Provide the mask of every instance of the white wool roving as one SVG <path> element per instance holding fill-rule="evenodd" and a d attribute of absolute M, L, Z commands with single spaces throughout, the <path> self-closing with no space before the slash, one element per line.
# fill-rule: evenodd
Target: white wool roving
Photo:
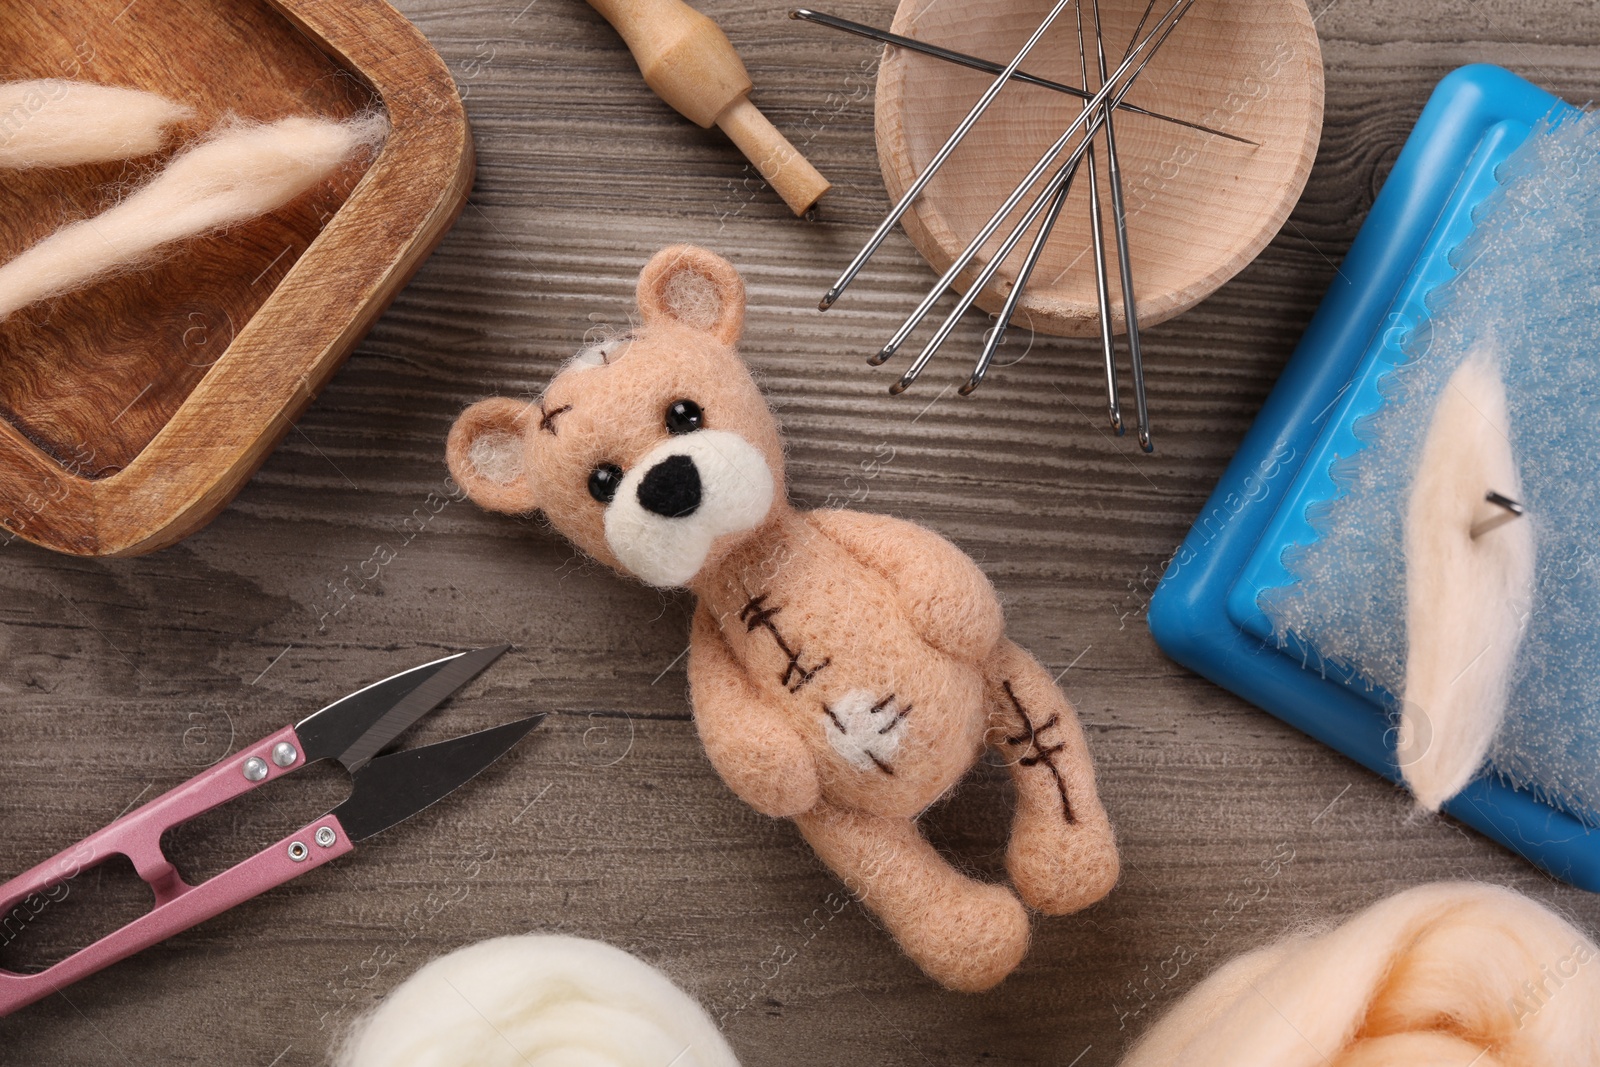
<path fill-rule="evenodd" d="M 1515 891 L 1476 883 L 1436 883 L 1407 890 L 1373 905 L 1336 928 L 1316 936 L 1296 936 L 1232 960 L 1203 981 L 1143 1036 L 1121 1067 L 1543 1067 L 1600 1064 L 1600 952 L 1592 941 L 1551 911 Z"/>
<path fill-rule="evenodd" d="M 137 264 L 161 246 L 227 227 L 276 209 L 312 187 L 359 150 L 375 147 L 387 135 L 387 120 L 379 115 L 365 114 L 342 123 L 293 116 L 268 124 L 232 124 L 174 158 L 159 174 L 97 217 L 66 225 L 0 268 L 0 318 L 40 299 L 74 289 L 101 275 Z"/>
<path fill-rule="evenodd" d="M 1454 371 L 1442 392 L 1421 450 L 1404 522 L 1406 570 L 1406 669 L 1397 757 L 1404 777 L 1422 806 L 1434 812 L 1478 774 L 1506 711 L 1511 679 L 1533 595 L 1535 549 L 1531 518 L 1522 518 L 1470 535 L 1474 525 L 1497 516 L 1498 509 L 1484 499 L 1489 490 L 1522 500 L 1521 481 L 1511 443 L 1506 393 L 1494 353 L 1486 348 L 1474 352 Z"/>
<path fill-rule="evenodd" d="M 168 126 L 193 116 L 193 110 L 150 92 L 61 79 L 44 79 L 0 84 L 0 168 L 58 167 L 131 158 L 151 154 L 161 147 Z"/>
<path fill-rule="evenodd" d="M 339 1067 L 668 1067 L 739 1067 L 734 1054 L 705 1011 L 659 971 L 618 948 L 596 941 L 557 935 L 523 935 L 488 940 L 445 955 L 421 968 L 357 1025 L 338 1058 Z"/>

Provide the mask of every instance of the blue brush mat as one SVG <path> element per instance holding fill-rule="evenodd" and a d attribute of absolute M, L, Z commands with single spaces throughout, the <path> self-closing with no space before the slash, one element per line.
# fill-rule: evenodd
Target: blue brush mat
<path fill-rule="evenodd" d="M 1401 780 L 1394 749 L 1397 734 L 1393 699 L 1291 639 L 1281 647 L 1260 596 L 1295 580 L 1282 561 L 1285 551 L 1318 538 L 1307 515 L 1339 492 L 1329 472 L 1332 462 L 1361 448 L 1355 426 L 1380 406 L 1379 379 L 1405 359 L 1404 340 L 1427 316 L 1424 299 L 1456 273 L 1447 258 L 1472 229 L 1472 211 L 1495 187 L 1494 169 L 1549 115 L 1567 104 L 1495 65 L 1473 65 L 1454 71 L 1437 86 L 1300 344 L 1222 479 L 1168 567 L 1148 610 L 1151 633 L 1167 655 L 1394 782 Z M 1562 879 L 1590 891 L 1600 891 L 1600 835 L 1573 816 L 1486 774 L 1445 805 L 1445 811 Z"/>

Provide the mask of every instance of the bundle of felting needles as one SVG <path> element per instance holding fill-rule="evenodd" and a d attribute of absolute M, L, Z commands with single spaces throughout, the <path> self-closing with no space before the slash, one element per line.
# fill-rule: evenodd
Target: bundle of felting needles
<path fill-rule="evenodd" d="M 1115 434 L 1125 433 L 1119 389 L 1114 325 L 1098 168 L 1103 161 L 1107 173 L 1114 238 L 1139 442 L 1146 452 L 1153 451 L 1138 313 L 1128 239 L 1128 217 L 1113 113 L 1123 109 L 1251 145 L 1247 138 L 1135 106 L 1124 99 L 1195 2 L 1177 0 L 1151 25 L 1156 0 L 1149 0 L 1117 67 L 1109 67 L 1098 0 L 1091 0 L 1092 46 L 1100 89 L 1091 92 L 1090 43 L 1086 35 L 1083 5 L 1075 0 L 1058 0 L 1009 63 L 1005 65 L 803 8 L 792 16 L 995 75 L 995 80 L 975 103 L 819 302 L 824 312 L 834 304 L 1010 81 L 1022 81 L 1080 98 L 1084 106 L 953 261 L 870 363 L 879 366 L 893 357 L 948 290 L 955 289 L 990 240 L 1066 150 L 1065 157 L 971 281 L 914 361 L 889 390 L 896 394 L 910 388 L 1036 222 L 1036 230 L 994 325 L 987 332 L 979 358 L 960 392 L 968 395 L 982 383 L 1006 334 L 1081 169 L 1086 171 L 1102 352 L 1105 366 L 1108 417 Z M 1069 5 L 1074 6 L 1082 88 L 1030 75 L 1019 68 Z"/>

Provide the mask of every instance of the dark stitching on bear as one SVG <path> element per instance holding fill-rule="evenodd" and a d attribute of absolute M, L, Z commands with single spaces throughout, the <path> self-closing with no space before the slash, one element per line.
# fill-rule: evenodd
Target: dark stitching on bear
<path fill-rule="evenodd" d="M 747 632 L 751 632 L 758 626 L 764 626 L 772 630 L 780 645 L 787 652 L 787 647 L 770 620 L 782 609 L 776 607 L 768 608 L 764 606 L 768 594 L 761 594 L 750 599 L 740 613 L 740 619 L 747 624 Z"/>
<path fill-rule="evenodd" d="M 878 737 L 887 734 L 902 722 L 911 709 L 909 704 L 895 714 L 887 725 L 877 731 Z M 822 703 L 823 710 L 833 724 L 842 735 L 849 736 L 849 732 L 842 720 L 827 703 Z M 879 770 L 892 777 L 894 773 L 892 766 L 870 751 L 864 752 Z M 895 699 L 892 693 L 869 709 L 869 714 L 876 714 L 885 710 Z"/>
<path fill-rule="evenodd" d="M 541 401 L 540 410 L 539 430 L 549 432 L 553 435 L 558 435 L 555 426 L 556 418 L 573 408 L 573 404 L 567 404 L 547 413 Z"/>
<path fill-rule="evenodd" d="M 1073 813 L 1064 779 L 1053 757 L 1067 747 L 1065 741 L 1054 744 L 1042 743 L 1042 735 L 1059 724 L 1059 715 L 1053 714 L 1040 726 L 1036 728 L 1015 694 L 1008 679 L 1002 682 L 1002 688 L 1023 723 L 1026 733 L 1005 739 L 1005 744 L 1009 746 L 1028 744 L 1028 752 L 1017 760 L 1020 766 L 1029 767 L 1042 763 L 1050 772 L 1060 793 L 1065 821 L 1070 825 L 1076 821 Z"/>
<path fill-rule="evenodd" d="M 886 735 L 898 726 L 907 717 L 913 706 L 908 704 L 898 709 L 896 713 L 889 722 L 878 731 L 879 736 Z M 891 692 L 888 696 L 873 706 L 870 711 L 873 715 L 885 710 L 895 699 L 895 694 Z"/>
<path fill-rule="evenodd" d="M 769 632 L 787 659 L 787 664 L 779 680 L 791 693 L 796 693 L 815 678 L 817 674 L 831 663 L 831 657 L 825 658 L 809 670 L 801 666 L 802 650 L 792 650 L 772 620 L 782 607 L 765 607 L 768 594 L 764 593 L 751 598 L 739 614 L 740 620 L 746 623 L 748 633 L 760 627 Z"/>
<path fill-rule="evenodd" d="M 808 671 L 799 666 L 799 653 L 790 653 L 791 660 L 780 678 L 780 684 L 786 685 L 791 693 L 796 693 L 813 679 L 821 670 L 830 665 L 832 658 L 826 658 Z"/>

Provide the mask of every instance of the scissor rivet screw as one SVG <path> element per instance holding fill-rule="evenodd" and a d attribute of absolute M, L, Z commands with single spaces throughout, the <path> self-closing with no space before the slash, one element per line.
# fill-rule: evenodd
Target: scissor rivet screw
<path fill-rule="evenodd" d="M 242 764 L 242 774 L 248 781 L 255 782 L 261 781 L 267 777 L 269 770 L 267 763 L 259 757 L 251 757 Z"/>
<path fill-rule="evenodd" d="M 274 764 L 281 768 L 287 768 L 295 763 L 299 755 L 294 745 L 285 741 L 277 743 L 272 750 L 271 757 Z"/>
<path fill-rule="evenodd" d="M 318 845 L 324 847 L 330 847 L 336 842 L 336 833 L 330 826 L 323 826 L 317 830 L 315 839 Z"/>
<path fill-rule="evenodd" d="M 310 851 L 303 842 L 295 841 L 288 846 L 288 855 L 291 860 L 298 863 L 306 860 Z"/>

